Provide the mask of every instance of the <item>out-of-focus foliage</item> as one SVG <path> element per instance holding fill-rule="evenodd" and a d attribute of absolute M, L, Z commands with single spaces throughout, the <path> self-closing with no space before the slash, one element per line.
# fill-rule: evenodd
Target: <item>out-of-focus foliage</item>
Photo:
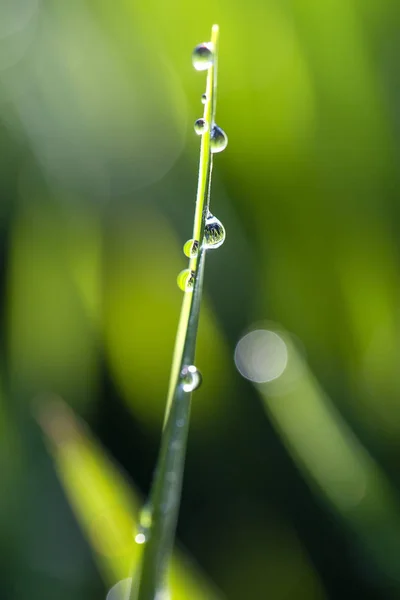
<path fill-rule="evenodd" d="M 191 127 L 201 110 L 202 79 L 191 70 L 192 47 L 206 37 L 214 21 L 221 27 L 217 121 L 229 135 L 229 147 L 217 158 L 211 207 L 228 231 L 225 244 L 207 258 L 204 299 L 197 364 L 205 376 L 202 388 L 195 394 L 178 537 L 225 597 L 319 600 L 325 598 L 397 599 L 400 587 L 396 533 L 399 526 L 400 390 L 400 322 L 399 190 L 400 134 L 398 73 L 400 6 L 393 0 L 277 1 L 220 2 L 201 9 L 180 0 L 139 2 L 7 0 L 0 3 L 0 238 L 2 342 L 0 356 L 0 463 L 3 483 L 0 498 L 0 597 L 9 600 L 105 598 L 111 582 L 108 567 L 99 561 L 74 503 L 68 500 L 31 409 L 43 394 L 58 394 L 86 420 L 98 439 L 145 495 L 149 486 L 157 451 L 181 295 L 174 279 L 186 263 L 180 248 L 190 236 L 197 176 L 198 139 Z M 270 331 L 290 331 L 284 338 L 303 366 L 302 377 L 293 377 L 289 366 L 275 382 L 257 389 L 238 374 L 233 357 L 238 340 L 268 318 Z M 93 483 L 93 496 L 104 499 L 105 489 Z M 115 577 L 129 577 L 128 564 Z"/>
<path fill-rule="evenodd" d="M 114 585 L 125 578 L 128 572 L 136 573 L 142 545 L 135 542 L 135 532 L 140 532 L 140 506 L 137 492 L 125 481 L 123 476 L 110 461 L 104 452 L 76 420 L 59 399 L 46 399 L 40 403 L 37 410 L 37 417 L 46 437 L 46 441 L 53 456 L 58 474 L 76 515 L 87 537 L 107 583 Z M 170 576 L 171 584 L 171 592 L 176 600 L 190 598 L 196 600 L 217 598 L 216 593 L 195 572 L 192 566 L 182 558 L 174 557 Z"/>

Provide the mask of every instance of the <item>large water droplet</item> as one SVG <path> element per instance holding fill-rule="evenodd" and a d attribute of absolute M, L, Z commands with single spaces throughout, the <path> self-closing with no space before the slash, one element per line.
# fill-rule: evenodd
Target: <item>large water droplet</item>
<path fill-rule="evenodd" d="M 211 131 L 210 144 L 210 148 L 212 153 L 217 153 L 223 151 L 227 146 L 228 142 L 228 138 L 225 132 L 217 125 L 213 125 Z"/>
<path fill-rule="evenodd" d="M 198 251 L 199 245 L 198 241 L 193 239 L 190 239 L 184 244 L 183 251 L 185 255 L 189 258 L 194 258 L 198 255 Z"/>
<path fill-rule="evenodd" d="M 193 364 L 188 366 L 184 366 L 181 372 L 181 379 L 182 387 L 185 392 L 192 392 L 200 387 L 202 381 L 202 377 L 200 372 Z"/>
<path fill-rule="evenodd" d="M 214 58 L 213 52 L 213 48 L 212 44 L 208 42 L 197 45 L 194 49 L 192 55 L 192 62 L 195 69 L 199 71 L 206 70 L 212 66 Z"/>
<path fill-rule="evenodd" d="M 208 125 L 206 120 L 202 118 L 200 118 L 196 120 L 194 124 L 194 129 L 197 134 L 200 135 L 204 134 L 207 130 L 208 129 Z"/>
<path fill-rule="evenodd" d="M 202 104 L 205 104 L 207 100 L 207 96 L 206 93 L 203 93 L 201 97 L 201 100 Z"/>
<path fill-rule="evenodd" d="M 191 291 L 193 290 L 195 273 L 189 269 L 185 269 L 178 274 L 177 281 L 178 287 L 183 291 Z"/>
<path fill-rule="evenodd" d="M 209 212 L 205 222 L 204 238 L 205 248 L 208 249 L 213 249 L 217 248 L 223 244 L 226 236 L 224 227 L 220 221 L 213 215 Z"/>

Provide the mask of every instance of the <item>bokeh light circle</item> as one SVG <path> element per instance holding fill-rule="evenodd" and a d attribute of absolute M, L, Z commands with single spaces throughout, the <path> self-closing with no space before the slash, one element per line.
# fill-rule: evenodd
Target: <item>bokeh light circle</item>
<path fill-rule="evenodd" d="M 285 342 L 277 333 L 269 330 L 257 329 L 243 336 L 236 345 L 234 356 L 235 365 L 242 376 L 256 383 L 265 383 L 274 380 L 281 376 L 287 366 L 288 358 L 288 350 Z"/>

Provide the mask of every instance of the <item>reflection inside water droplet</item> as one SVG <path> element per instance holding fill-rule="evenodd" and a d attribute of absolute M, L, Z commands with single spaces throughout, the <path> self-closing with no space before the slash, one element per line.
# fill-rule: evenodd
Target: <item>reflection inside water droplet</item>
<path fill-rule="evenodd" d="M 206 93 L 203 93 L 201 97 L 201 100 L 202 104 L 205 104 L 207 100 L 207 96 Z"/>
<path fill-rule="evenodd" d="M 195 258 L 198 254 L 198 252 L 199 244 L 197 240 L 190 239 L 184 244 L 183 251 L 185 255 L 189 258 Z"/>
<path fill-rule="evenodd" d="M 193 364 L 188 366 L 184 366 L 181 372 L 181 379 L 182 387 L 185 392 L 192 392 L 200 387 L 202 381 L 202 377 L 200 372 Z"/>
<path fill-rule="evenodd" d="M 177 282 L 178 286 L 181 290 L 185 292 L 189 291 L 193 291 L 194 283 L 195 273 L 189 269 L 185 269 L 179 273 L 177 277 Z"/>
<path fill-rule="evenodd" d="M 214 58 L 213 51 L 213 47 L 210 42 L 206 42 L 198 45 L 194 48 L 192 55 L 192 62 L 195 69 L 199 71 L 208 69 L 212 66 Z"/>
<path fill-rule="evenodd" d="M 217 248 L 223 244 L 226 236 L 224 227 L 220 221 L 213 215 L 209 212 L 205 222 L 204 239 L 204 245 L 206 249 L 213 249 Z"/>
<path fill-rule="evenodd" d="M 211 152 L 214 153 L 222 152 L 227 146 L 228 142 L 228 138 L 225 132 L 217 125 L 213 125 L 211 130 L 210 145 Z"/>
<path fill-rule="evenodd" d="M 202 118 L 200 118 L 195 121 L 194 125 L 194 129 L 197 135 L 201 135 L 205 133 L 208 129 L 208 125 L 206 120 Z"/>

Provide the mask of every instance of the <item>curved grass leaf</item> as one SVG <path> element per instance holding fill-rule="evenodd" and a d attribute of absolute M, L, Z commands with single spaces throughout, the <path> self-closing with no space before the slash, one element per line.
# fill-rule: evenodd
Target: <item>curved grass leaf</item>
<path fill-rule="evenodd" d="M 51 399 L 43 402 L 35 408 L 37 419 L 45 435 L 46 444 L 53 458 L 58 476 L 84 534 L 93 551 L 94 557 L 100 572 L 106 584 L 112 586 L 121 580 L 126 579 L 133 569 L 134 578 L 139 563 L 142 547 L 133 540 L 138 525 L 141 503 L 139 494 L 90 433 L 87 427 L 78 421 L 71 409 L 59 399 Z M 217 600 L 221 597 L 191 560 L 181 552 L 176 551 L 173 556 L 169 576 L 171 589 L 174 600 Z"/>
<path fill-rule="evenodd" d="M 328 504 L 344 527 L 354 532 L 361 552 L 366 554 L 371 562 L 396 591 L 400 591 L 400 508 L 395 492 L 385 474 L 337 410 L 322 388 L 287 334 L 279 332 L 288 353 L 287 366 L 279 378 L 266 383 L 255 384 L 268 415 L 279 433 L 288 451 L 310 485 Z"/>

